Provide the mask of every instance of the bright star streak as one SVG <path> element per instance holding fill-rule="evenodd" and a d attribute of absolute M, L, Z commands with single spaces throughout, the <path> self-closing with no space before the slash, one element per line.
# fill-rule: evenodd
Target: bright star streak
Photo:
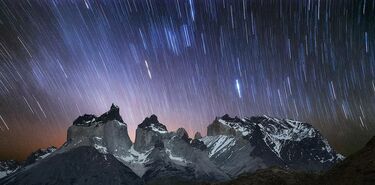
<path fill-rule="evenodd" d="M 148 72 L 149 78 L 152 79 L 151 73 L 149 67 L 149 66 L 146 60 L 145 59 L 145 64 Z"/>
<path fill-rule="evenodd" d="M 239 98 L 242 98 L 240 89 L 240 85 L 238 79 L 236 79 L 236 86 Z"/>
<path fill-rule="evenodd" d="M 9 128 L 2 116 L 0 114 L 0 118 L 7 129 L 8 131 L 9 129 Z"/>

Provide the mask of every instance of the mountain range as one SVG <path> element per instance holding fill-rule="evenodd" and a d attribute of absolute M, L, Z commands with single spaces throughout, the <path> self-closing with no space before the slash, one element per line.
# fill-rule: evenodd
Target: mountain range
<path fill-rule="evenodd" d="M 338 164 L 345 164 L 346 160 L 332 148 L 319 131 L 307 123 L 286 119 L 281 119 L 265 116 L 257 116 L 241 118 L 227 115 L 215 118 L 213 122 L 207 127 L 207 135 L 203 137 L 198 131 L 191 139 L 184 128 L 180 128 L 175 131 L 168 131 L 166 126 L 159 121 L 156 114 L 146 118 L 137 126 L 134 144 L 130 139 L 128 134 L 127 125 L 119 114 L 119 107 L 113 104 L 109 111 L 99 116 L 87 114 L 78 117 L 68 129 L 67 134 L 67 140 L 64 145 L 57 149 L 53 147 L 36 151 L 22 164 L 18 164 L 14 161 L 4 161 L 0 163 L 0 173 L 4 178 L 0 179 L 0 184 L 17 185 L 26 184 L 30 185 L 45 184 L 130 184 L 183 184 L 228 183 L 242 178 L 248 174 L 270 174 L 282 172 L 295 174 L 298 178 L 302 174 L 306 174 L 307 178 L 316 179 L 312 174 L 323 173 Z M 338 176 L 335 170 L 326 172 Z M 320 179 L 325 179 L 327 176 L 321 175 Z"/>

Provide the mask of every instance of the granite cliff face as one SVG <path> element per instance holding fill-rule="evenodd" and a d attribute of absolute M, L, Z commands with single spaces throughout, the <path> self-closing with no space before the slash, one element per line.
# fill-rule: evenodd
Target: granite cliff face
<path fill-rule="evenodd" d="M 110 110 L 99 117 L 97 117 L 94 115 L 84 115 L 79 117 L 74 121 L 72 126 L 68 128 L 67 141 L 62 148 L 62 151 L 69 150 L 81 146 L 92 146 L 104 153 L 108 152 L 112 154 L 121 154 L 126 153 L 132 144 L 128 134 L 127 126 L 122 119 L 119 113 L 119 107 L 112 104 Z"/>
<path fill-rule="evenodd" d="M 35 184 L 43 182 L 51 183 L 52 173 L 63 174 L 79 184 L 83 184 L 96 181 L 94 177 L 102 173 L 106 174 L 100 183 L 115 184 L 122 182 L 131 182 L 137 184 L 184 184 L 227 181 L 245 172 L 251 172 L 272 166 L 297 170 L 312 171 L 325 170 L 342 159 L 342 155 L 337 154 L 319 132 L 308 124 L 290 120 L 282 120 L 265 116 L 245 118 L 232 118 L 227 115 L 217 118 L 207 127 L 207 136 L 203 137 L 200 133 L 196 133 L 192 139 L 183 127 L 173 131 L 168 131 L 166 126 L 159 121 L 156 115 L 145 118 L 143 122 L 138 125 L 134 144 L 130 139 L 128 135 L 127 125 L 119 114 L 119 107 L 112 105 L 109 111 L 99 116 L 86 114 L 77 118 L 69 128 L 66 143 L 60 148 L 47 154 L 38 154 L 33 163 L 10 176 L 3 181 L 12 184 L 19 184 L 27 181 Z M 78 169 L 96 167 L 100 164 L 107 167 L 96 171 L 82 172 Z M 35 178 L 42 173 L 48 174 L 40 181 Z M 111 180 L 108 174 L 121 176 Z M 84 173 L 82 177 L 68 173 Z M 77 170 L 65 165 L 76 165 Z M 55 166 L 60 169 L 51 169 L 50 165 Z"/>

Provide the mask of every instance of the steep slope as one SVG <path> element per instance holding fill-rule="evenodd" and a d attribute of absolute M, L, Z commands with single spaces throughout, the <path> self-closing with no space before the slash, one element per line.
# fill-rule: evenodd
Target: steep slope
<path fill-rule="evenodd" d="M 310 124 L 284 119 L 282 120 L 265 116 L 260 116 L 240 119 L 236 117 L 232 118 L 225 114 L 223 117 L 218 117 L 207 129 L 207 136 L 200 139 L 206 144 L 209 150 L 209 157 L 223 170 L 232 176 L 236 176 L 244 172 L 251 172 L 260 168 L 264 168 L 277 165 L 281 167 L 307 171 L 316 171 L 325 170 L 334 164 L 343 159 L 342 155 L 336 153 L 330 146 L 325 138 L 315 129 Z M 238 161 L 244 161 L 239 164 Z"/>
<path fill-rule="evenodd" d="M 73 149 L 62 154 L 57 154 L 45 159 L 34 165 L 29 166 L 23 169 L 14 175 L 7 177 L 0 181 L 0 184 L 7 185 L 32 185 L 43 184 L 64 185 L 68 184 L 83 185 L 93 185 L 91 184 L 100 185 L 119 184 L 138 185 L 143 184 L 142 180 L 128 168 L 111 155 L 99 153 L 95 148 L 87 146 L 82 146 Z"/>

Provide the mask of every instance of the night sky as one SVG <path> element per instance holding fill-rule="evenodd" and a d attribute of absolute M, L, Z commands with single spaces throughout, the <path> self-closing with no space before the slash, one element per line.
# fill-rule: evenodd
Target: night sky
<path fill-rule="evenodd" d="M 155 113 L 170 131 L 184 126 L 192 137 L 195 130 L 206 134 L 206 128 L 216 117 L 225 114 L 244 116 L 263 115 L 294 119 L 311 123 L 323 133 L 338 151 L 347 154 L 361 147 L 375 131 L 375 1 L 371 0 L 117 0 L 94 1 L 84 0 L 16 0 L 0 0 L 0 159 L 22 159 L 35 149 L 52 145 L 60 146 L 66 140 L 66 130 L 78 116 L 87 113 L 100 114 L 108 110 L 112 102 L 119 105 L 121 114 L 129 129 L 129 135 L 133 139 L 137 125 L 147 116 Z"/>

